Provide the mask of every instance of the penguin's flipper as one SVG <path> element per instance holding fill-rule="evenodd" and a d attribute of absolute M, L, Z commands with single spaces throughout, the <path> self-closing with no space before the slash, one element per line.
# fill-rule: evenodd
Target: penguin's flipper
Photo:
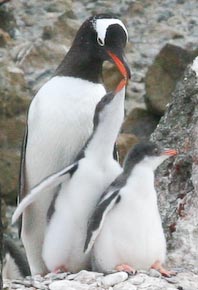
<path fill-rule="evenodd" d="M 10 238 L 4 234 L 3 239 L 3 253 L 5 257 L 4 259 L 5 261 L 3 264 L 3 278 L 8 279 L 15 279 L 22 278 L 27 277 L 25 276 L 30 276 L 31 274 L 27 258 L 24 251 Z"/>
<path fill-rule="evenodd" d="M 106 216 L 116 203 L 120 201 L 121 196 L 120 198 L 119 190 L 118 188 L 114 188 L 114 190 L 109 190 L 111 189 L 110 187 L 107 193 L 106 191 L 102 198 L 99 202 L 88 224 L 88 227 L 86 240 L 84 248 L 84 252 L 87 253 L 90 251 L 93 246 L 95 241 L 101 230 Z"/>
<path fill-rule="evenodd" d="M 57 186 L 63 182 L 68 178 L 68 174 L 72 175 L 76 170 L 78 166 L 78 162 L 76 162 L 71 165 L 54 174 L 51 175 L 44 179 L 38 184 L 34 187 L 31 190 L 28 195 L 25 196 L 19 204 L 14 213 L 12 217 L 12 224 L 15 223 L 20 216 L 26 208 L 28 206 L 36 200 L 40 193 L 44 190 L 53 188 Z"/>
<path fill-rule="evenodd" d="M 28 134 L 28 126 L 26 125 L 25 131 L 23 139 L 21 153 L 20 168 L 19 183 L 19 187 L 18 202 L 20 202 L 24 197 L 26 195 L 25 190 L 25 161 L 26 149 Z"/>
<path fill-rule="evenodd" d="M 25 174 L 25 161 L 26 149 L 28 134 L 28 125 L 26 125 L 26 126 L 23 138 L 21 152 L 20 166 L 19 177 L 19 189 L 18 193 L 17 202 L 19 204 L 21 200 L 25 197 L 26 193 L 25 187 L 26 189 L 26 184 L 25 179 L 26 181 Z M 18 232 L 20 238 L 21 233 L 22 223 L 22 219 L 21 217 L 18 226 Z"/>

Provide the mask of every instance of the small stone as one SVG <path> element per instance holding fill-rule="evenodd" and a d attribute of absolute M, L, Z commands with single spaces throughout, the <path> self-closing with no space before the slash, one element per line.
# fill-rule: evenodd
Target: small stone
<path fill-rule="evenodd" d="M 178 283 L 178 279 L 174 277 L 169 277 L 171 278 L 167 277 L 163 277 L 168 283 L 173 284 L 177 284 Z"/>
<path fill-rule="evenodd" d="M 118 284 L 113 287 L 114 290 L 136 290 L 137 288 L 137 287 L 131 284 L 127 281 L 123 282 L 122 282 Z"/>
<path fill-rule="evenodd" d="M 139 274 L 136 276 L 131 277 L 128 281 L 134 285 L 139 285 L 143 283 L 144 283 L 145 279 L 149 276 L 147 276 L 143 274 Z"/>
<path fill-rule="evenodd" d="M 11 40 L 10 35 L 6 32 L 4 30 L 0 29 L 0 47 L 3 47 L 7 45 L 5 44 L 8 44 Z"/>
<path fill-rule="evenodd" d="M 46 290 L 49 288 L 41 282 L 35 280 L 35 281 L 32 282 L 32 286 L 36 288 L 37 289 Z"/>
<path fill-rule="evenodd" d="M 44 277 L 52 280 L 60 280 L 65 279 L 68 275 L 68 273 L 49 273 Z"/>
<path fill-rule="evenodd" d="M 106 286 L 104 287 L 114 286 L 116 284 L 120 283 L 124 281 L 128 278 L 128 274 L 125 272 L 119 272 L 111 274 L 110 274 L 106 276 L 101 278 L 102 285 Z"/>
<path fill-rule="evenodd" d="M 89 285 L 82 284 L 76 281 L 60 280 L 62 281 L 55 281 L 50 284 L 49 287 L 50 290 L 87 290 L 89 289 Z"/>
<path fill-rule="evenodd" d="M 149 275 L 152 277 L 157 277 L 155 278 L 161 277 L 161 273 L 158 271 L 154 269 L 150 269 L 149 271 Z"/>
<path fill-rule="evenodd" d="M 83 284 L 91 284 L 96 281 L 97 278 L 102 276 L 105 274 L 94 272 L 83 270 L 82 271 L 78 272 L 80 273 L 74 274 L 76 276 L 73 276 L 73 280 L 81 282 Z M 71 276 L 73 275 L 70 275 L 70 279 L 71 281 Z"/>

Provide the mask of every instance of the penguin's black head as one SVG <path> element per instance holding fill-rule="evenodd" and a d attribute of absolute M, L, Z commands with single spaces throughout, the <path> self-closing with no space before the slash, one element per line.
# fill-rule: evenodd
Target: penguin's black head
<path fill-rule="evenodd" d="M 124 165 L 124 170 L 130 172 L 134 166 L 141 163 L 143 165 L 148 166 L 153 170 L 155 170 L 162 162 L 168 158 L 177 154 L 177 151 L 174 149 L 161 149 L 158 145 L 151 142 L 146 142 L 148 143 L 140 143 L 135 145 L 129 152 L 125 160 Z"/>
<path fill-rule="evenodd" d="M 74 40 L 72 47 L 74 49 L 81 46 L 82 56 L 83 57 L 84 52 L 97 62 L 99 60 L 102 62 L 106 60 L 113 61 L 116 65 L 120 71 L 124 78 L 130 78 L 130 70 L 128 65 L 124 57 L 124 49 L 128 40 L 128 34 L 126 28 L 122 22 L 116 17 L 112 15 L 106 14 L 98 14 L 86 20 L 82 25 L 78 31 Z"/>

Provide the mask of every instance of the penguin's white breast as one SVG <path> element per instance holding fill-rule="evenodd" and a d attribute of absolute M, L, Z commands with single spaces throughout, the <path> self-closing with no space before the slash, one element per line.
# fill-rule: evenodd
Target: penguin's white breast
<path fill-rule="evenodd" d="M 90 134 L 92 129 L 95 106 L 105 93 L 104 87 L 100 84 L 96 84 L 76 78 L 70 77 L 54 77 L 43 86 L 33 100 L 29 110 L 28 127 L 28 141 L 26 153 L 27 166 L 30 168 L 29 178 L 34 186 L 39 181 L 37 175 L 41 179 L 54 172 L 69 164 L 75 157 L 86 141 Z"/>

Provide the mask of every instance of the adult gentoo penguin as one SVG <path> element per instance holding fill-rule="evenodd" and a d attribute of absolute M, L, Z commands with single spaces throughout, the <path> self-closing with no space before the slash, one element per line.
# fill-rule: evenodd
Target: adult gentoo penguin
<path fill-rule="evenodd" d="M 20 181 L 20 187 L 19 202 L 23 199 L 30 190 L 44 178 L 58 171 L 72 163 L 92 132 L 93 125 L 92 121 L 96 104 L 105 95 L 105 90 L 101 82 L 102 65 L 104 60 L 113 60 L 122 73 L 123 66 L 129 73 L 129 70 L 123 56 L 126 43 L 128 38 L 126 29 L 122 22 L 113 16 L 104 14 L 100 14 L 92 17 L 85 21 L 78 31 L 70 49 L 54 75 L 38 92 L 31 103 L 28 114 L 27 127 L 22 150 Z M 32 274 L 45 273 L 47 270 L 41 256 L 41 252 L 46 225 L 47 213 L 52 200 L 52 193 L 59 191 L 58 187 L 51 190 L 43 191 L 38 200 L 26 209 L 22 217 L 21 237 L 26 251 Z"/>
<path fill-rule="evenodd" d="M 35 201 L 39 194 L 42 194 L 43 187 L 48 187 L 56 186 L 60 184 L 61 188 L 55 202 L 54 211 L 46 230 L 43 247 L 43 257 L 47 267 L 50 271 L 63 270 L 77 272 L 83 269 L 88 269 L 90 266 L 90 254 L 85 254 L 83 250 L 86 237 L 87 227 L 88 220 L 98 200 L 105 189 L 121 172 L 121 168 L 117 161 L 114 160 L 113 155 L 114 144 L 120 129 L 124 116 L 124 101 L 126 78 L 120 82 L 115 93 L 109 93 L 105 95 L 96 107 L 94 118 L 94 127 L 93 132 L 80 156 L 79 160 L 70 166 L 51 176 L 46 179 L 33 189 L 30 193 L 19 205 L 13 217 L 14 221 L 19 216 L 26 206 Z M 70 175 L 70 179 L 68 182 L 68 175 Z"/>
<path fill-rule="evenodd" d="M 103 194 L 89 222 L 84 252 L 89 252 L 92 247 L 92 263 L 95 271 L 108 272 L 114 270 L 132 272 L 138 269 L 143 269 L 147 270 L 151 267 L 156 269 L 166 276 L 172 275 L 162 267 L 162 263 L 164 263 L 166 254 L 166 244 L 157 203 L 157 198 L 154 186 L 154 171 L 165 159 L 176 154 L 176 150 L 170 149 L 160 150 L 158 146 L 152 143 L 139 143 L 130 151 L 124 164 L 123 172 L 115 180 Z"/>

